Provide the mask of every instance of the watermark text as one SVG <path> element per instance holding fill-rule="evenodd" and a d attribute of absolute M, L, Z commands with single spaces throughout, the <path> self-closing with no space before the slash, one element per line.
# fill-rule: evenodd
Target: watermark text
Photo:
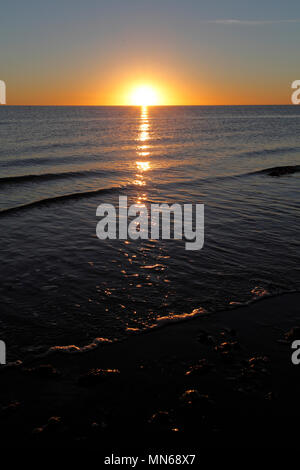
<path fill-rule="evenodd" d="M 185 239 L 185 250 L 201 250 L 204 244 L 204 204 L 184 204 L 182 205 L 175 203 L 171 205 L 167 204 L 150 204 L 150 211 L 145 204 L 134 204 L 128 207 L 127 202 L 127 196 L 119 196 L 119 204 L 118 211 L 113 204 L 100 204 L 97 209 L 96 213 L 97 217 L 102 217 L 98 223 L 96 229 L 97 236 L 100 240 L 111 239 L 150 239 L 155 240 L 162 239 L 167 240 L 172 239 L 176 240 Z"/>
<path fill-rule="evenodd" d="M 5 105 L 6 103 L 6 85 L 4 81 L 2 80 L 0 80 L 0 103 L 1 105 Z"/>

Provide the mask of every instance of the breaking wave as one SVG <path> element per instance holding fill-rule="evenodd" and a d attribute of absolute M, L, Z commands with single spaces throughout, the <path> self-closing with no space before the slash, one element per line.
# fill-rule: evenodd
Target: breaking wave
<path fill-rule="evenodd" d="M 127 186 L 115 186 L 117 187 L 103 188 L 89 191 L 73 193 L 57 196 L 50 198 L 46 198 L 33 201 L 29 203 L 1 210 L 0 212 L 0 216 L 3 216 L 21 211 L 30 209 L 36 207 L 47 206 L 53 203 L 59 203 L 70 200 L 75 200 L 83 198 L 87 198 L 92 197 L 98 194 L 105 193 L 110 193 L 123 190 Z"/>
<path fill-rule="evenodd" d="M 19 183 L 30 182 L 49 181 L 47 180 L 78 177 L 99 176 L 103 176 L 103 175 L 107 176 L 108 173 L 111 173 L 111 171 L 105 170 L 89 170 L 85 171 L 75 171 L 56 173 L 48 173 L 34 174 L 18 175 L 3 177 L 0 178 L 0 185 Z"/>
<path fill-rule="evenodd" d="M 70 354 L 88 352 L 98 347 L 103 344 L 112 343 L 113 341 L 109 339 L 100 337 L 97 337 L 90 343 L 81 347 L 74 345 L 54 346 L 50 347 L 46 353 L 45 354 L 47 355 L 53 353 L 66 353 Z"/>

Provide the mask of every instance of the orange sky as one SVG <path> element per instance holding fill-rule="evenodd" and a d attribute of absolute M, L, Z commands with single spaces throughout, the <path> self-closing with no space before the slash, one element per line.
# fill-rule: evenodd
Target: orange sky
<path fill-rule="evenodd" d="M 269 1 L 263 0 L 259 1 L 259 7 L 253 3 L 234 0 L 229 2 L 219 1 L 203 2 L 172 0 L 155 1 L 115 0 L 111 2 L 85 1 L 73 0 L 71 9 L 69 0 L 46 2 L 32 0 L 18 4 L 18 8 L 8 1 L 2 7 L 0 21 L 1 43 L 1 79 L 7 83 L 7 105 L 131 105 L 130 96 L 133 87 L 145 84 L 155 88 L 161 105 L 283 104 L 291 103 L 291 83 L 299 78 L 298 47 L 300 40 L 300 4 L 295 0 L 290 15 L 281 4 L 274 3 L 270 12 Z"/>
<path fill-rule="evenodd" d="M 290 103 L 291 90 L 290 83 L 278 76 L 271 82 L 263 76 L 254 77 L 229 76 L 225 73 L 222 75 L 212 74 L 205 70 L 193 77 L 182 71 L 177 73 L 177 69 L 152 71 L 147 73 L 137 73 L 112 66 L 109 74 L 104 74 L 92 67 L 91 72 L 69 77 L 58 73 L 56 78 L 48 77 L 33 77 L 29 79 L 21 80 L 17 77 L 7 83 L 7 104 L 40 105 L 133 105 L 131 97 L 133 90 L 142 85 L 148 85 L 154 89 L 158 97 L 157 104 L 162 105 L 199 105 L 280 104 Z"/>

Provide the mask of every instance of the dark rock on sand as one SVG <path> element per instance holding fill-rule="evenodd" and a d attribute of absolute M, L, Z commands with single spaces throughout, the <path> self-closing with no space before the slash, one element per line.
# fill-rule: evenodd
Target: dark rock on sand
<path fill-rule="evenodd" d="M 271 391 L 267 393 L 264 398 L 267 400 L 271 401 L 277 398 L 276 395 L 273 391 Z"/>
<path fill-rule="evenodd" d="M 169 411 L 159 411 L 153 414 L 149 420 L 148 421 L 148 425 L 150 426 L 149 431 L 152 427 L 156 434 L 157 433 L 163 433 L 163 435 L 166 435 L 166 433 L 170 432 L 178 432 L 179 430 L 177 422 L 176 423 L 177 419 L 175 417 L 174 411 L 173 409 Z"/>
<path fill-rule="evenodd" d="M 215 342 L 214 338 L 205 331 L 201 329 L 197 337 L 198 341 L 202 343 L 212 344 L 216 343 Z"/>
<path fill-rule="evenodd" d="M 16 369 L 22 366 L 23 362 L 20 360 L 15 360 L 17 361 L 9 362 L 6 364 L 1 366 L 0 370 L 0 374 L 3 373 L 7 372 L 9 370 Z"/>
<path fill-rule="evenodd" d="M 0 411 L 0 416 L 5 416 L 10 415 L 10 414 L 15 412 L 20 406 L 20 402 L 18 401 L 13 401 L 7 405 L 3 406 Z"/>
<path fill-rule="evenodd" d="M 234 356 L 234 352 L 235 352 L 241 349 L 240 345 L 238 341 L 225 341 L 215 346 L 215 350 L 221 357 L 221 358 L 227 362 L 231 362 Z"/>
<path fill-rule="evenodd" d="M 235 329 L 231 328 L 225 328 L 225 333 L 233 337 L 236 337 L 237 335 L 237 331 Z"/>
<path fill-rule="evenodd" d="M 53 416 L 49 418 L 47 423 L 41 426 L 37 427 L 33 429 L 32 433 L 38 435 L 42 433 L 53 433 L 62 432 L 65 428 L 63 424 L 62 418 L 57 416 Z"/>
<path fill-rule="evenodd" d="M 240 350 L 240 345 L 238 341 L 226 341 L 221 343 L 215 347 L 215 351 L 222 353 L 236 350 Z"/>
<path fill-rule="evenodd" d="M 300 327 L 298 326 L 294 326 L 287 332 L 286 332 L 284 336 L 286 341 L 289 341 L 300 340 Z"/>
<path fill-rule="evenodd" d="M 96 368 L 98 369 L 92 369 L 85 374 L 79 377 L 78 382 L 79 385 L 88 386 L 92 386 L 102 382 L 104 379 L 118 376 L 121 372 L 117 369 L 100 369 Z"/>
<path fill-rule="evenodd" d="M 268 357 L 266 356 L 254 356 L 248 360 L 248 364 L 249 368 L 259 371 L 265 372 L 266 370 L 266 365 L 270 362 Z"/>
<path fill-rule="evenodd" d="M 254 356 L 247 360 L 241 361 L 244 366 L 241 372 L 240 378 L 241 380 L 255 378 L 258 376 L 267 375 L 269 374 L 268 369 L 269 358 L 266 356 Z"/>
<path fill-rule="evenodd" d="M 58 370 L 54 368 L 51 364 L 42 364 L 37 367 L 33 368 L 24 368 L 22 369 L 25 373 L 33 375 L 39 378 L 43 378 L 47 379 L 52 378 L 59 378 L 61 374 Z"/>
<path fill-rule="evenodd" d="M 175 409 L 176 413 L 176 424 L 181 431 L 194 432 L 196 428 L 199 433 L 207 431 L 209 424 L 216 412 L 216 404 L 207 393 L 200 393 L 199 390 L 189 389 L 182 394 L 179 399 L 180 405 Z"/>
<path fill-rule="evenodd" d="M 198 390 L 192 389 L 188 390 L 187 390 L 181 395 L 180 399 L 184 404 L 189 405 L 198 405 L 196 406 L 202 405 L 206 407 L 213 404 L 214 403 L 209 397 L 207 394 L 201 394 Z"/>
<path fill-rule="evenodd" d="M 149 424 L 161 426 L 167 426 L 167 427 L 171 425 L 171 420 L 172 422 L 170 415 L 168 411 L 159 411 L 155 413 L 154 413 L 148 421 Z"/>
<path fill-rule="evenodd" d="M 212 365 L 205 359 L 201 359 L 198 364 L 191 366 L 185 374 L 186 376 L 191 377 L 196 377 L 200 375 L 202 375 L 211 371 L 212 367 Z"/>

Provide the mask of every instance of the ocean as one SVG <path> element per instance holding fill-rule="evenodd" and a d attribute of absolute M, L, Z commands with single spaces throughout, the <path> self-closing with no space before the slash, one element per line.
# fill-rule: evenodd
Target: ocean
<path fill-rule="evenodd" d="M 210 313 L 248 303 L 267 296 L 296 291 L 300 289 L 300 137 L 300 106 L 260 106 L 102 107 L 35 107 L 1 106 L 0 111 L 0 182 L 1 268 L 0 279 L 1 299 L 0 338 L 6 341 L 8 361 L 46 351 L 51 347 L 72 344 L 82 347 L 93 342 L 94 338 L 123 339 L 134 332 L 146 330 L 164 321 L 180 320 L 184 315 Z M 200 251 L 187 251 L 183 240 L 99 240 L 96 235 L 96 208 L 102 203 L 117 204 L 120 195 L 127 196 L 129 203 L 180 203 L 205 204 L 205 246 Z"/>

